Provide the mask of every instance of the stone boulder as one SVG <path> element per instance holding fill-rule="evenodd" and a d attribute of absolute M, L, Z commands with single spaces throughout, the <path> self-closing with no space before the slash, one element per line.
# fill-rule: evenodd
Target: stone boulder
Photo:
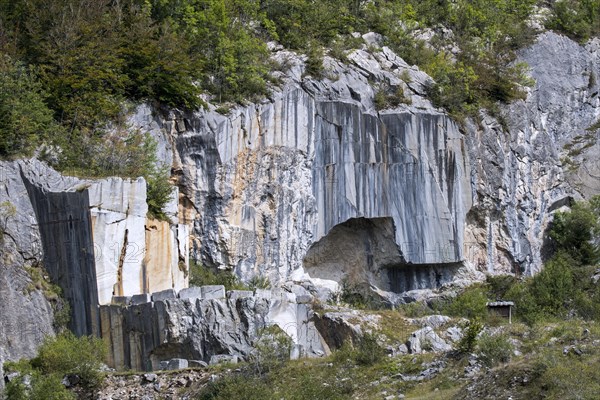
<path fill-rule="evenodd" d="M 431 327 L 428 326 L 412 333 L 406 344 L 410 354 L 417 354 L 425 352 L 444 352 L 451 351 L 452 347 L 443 340 Z"/>

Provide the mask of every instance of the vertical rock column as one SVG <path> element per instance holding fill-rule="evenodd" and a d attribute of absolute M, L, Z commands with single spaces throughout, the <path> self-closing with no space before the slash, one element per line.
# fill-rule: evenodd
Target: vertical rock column
<path fill-rule="evenodd" d="M 44 252 L 44 264 L 53 281 L 57 283 L 63 290 L 63 295 L 71 307 L 71 319 L 69 328 L 77 335 L 98 334 L 98 314 L 97 309 L 98 299 L 97 295 L 96 272 L 94 262 L 94 245 L 92 237 L 92 227 L 89 210 L 89 198 L 87 190 L 58 192 L 48 192 L 41 187 L 34 185 L 24 178 L 25 185 L 37 219 Z"/>

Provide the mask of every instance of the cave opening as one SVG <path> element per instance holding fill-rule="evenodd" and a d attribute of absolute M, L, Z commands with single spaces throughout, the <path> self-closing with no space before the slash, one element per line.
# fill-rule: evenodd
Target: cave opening
<path fill-rule="evenodd" d="M 305 270 L 311 278 L 323 281 L 335 282 L 339 285 L 349 284 L 353 286 L 362 285 L 372 285 L 383 291 L 399 293 L 417 289 L 436 289 L 451 281 L 461 263 L 431 264 L 411 264 L 406 261 L 395 239 L 395 226 L 392 217 L 380 218 L 353 218 L 333 227 L 328 234 L 312 245 L 303 260 Z"/>

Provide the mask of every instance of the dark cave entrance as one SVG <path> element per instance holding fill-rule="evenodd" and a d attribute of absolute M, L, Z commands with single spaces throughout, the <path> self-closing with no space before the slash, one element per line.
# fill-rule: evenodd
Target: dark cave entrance
<path fill-rule="evenodd" d="M 436 289 L 452 280 L 461 263 L 424 265 L 407 263 L 395 239 L 395 228 L 393 219 L 389 217 L 382 218 L 353 218 L 333 227 L 328 234 L 310 248 L 303 261 L 305 271 L 313 278 L 357 285 L 371 284 L 382 290 L 399 293 L 417 289 Z"/>

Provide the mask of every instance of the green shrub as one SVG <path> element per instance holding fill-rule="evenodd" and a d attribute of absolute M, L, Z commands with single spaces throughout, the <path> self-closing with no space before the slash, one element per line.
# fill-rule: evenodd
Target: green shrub
<path fill-rule="evenodd" d="M 62 378 L 56 374 L 41 374 L 37 373 L 32 380 L 33 384 L 28 398 L 31 400 L 72 400 L 76 398 L 75 394 L 67 390 L 62 383 Z"/>
<path fill-rule="evenodd" d="M 564 315 L 568 301 L 572 298 L 574 291 L 573 275 L 571 270 L 573 262 L 568 255 L 561 253 L 546 263 L 541 272 L 535 276 L 531 282 L 531 294 L 539 308 L 546 313 L 551 315 L 560 316 Z"/>
<path fill-rule="evenodd" d="M 457 349 L 460 354 L 468 354 L 472 352 L 475 348 L 477 341 L 478 336 L 483 329 L 483 324 L 476 318 L 469 321 L 466 326 L 464 330 L 463 336 L 457 345 Z"/>
<path fill-rule="evenodd" d="M 600 236 L 600 196 L 595 196 L 588 202 L 577 202 L 572 206 L 570 211 L 555 213 L 550 232 L 550 236 L 556 244 L 557 251 L 565 253 L 571 257 L 575 262 L 585 265 L 593 265 L 600 262 L 600 249 L 595 240 Z"/>
<path fill-rule="evenodd" d="M 263 329 L 258 335 L 258 338 L 254 344 L 255 349 L 251 357 L 251 361 L 257 374 L 262 375 L 272 370 L 280 368 L 290 359 L 291 347 L 293 343 L 291 338 L 282 330 L 276 324 Z"/>
<path fill-rule="evenodd" d="M 509 341 L 507 335 L 501 334 L 496 335 L 482 334 L 480 338 L 477 341 L 476 352 L 480 359 L 486 366 L 491 367 L 495 366 L 500 363 L 506 363 L 510 361 L 513 351 L 513 346 Z"/>
<path fill-rule="evenodd" d="M 94 387 L 100 383 L 102 376 L 100 369 L 105 353 L 105 349 L 104 342 L 100 339 L 89 337 L 82 337 L 78 338 L 68 331 L 55 337 L 47 338 L 38 351 L 38 356 L 31 361 L 31 365 L 43 374 L 57 374 L 61 377 L 68 374 L 73 374 L 79 376 L 83 385 L 89 387 Z"/>
<path fill-rule="evenodd" d="M 547 28 L 556 30 L 564 33 L 577 40 L 585 41 L 591 37 L 596 36 L 600 34 L 600 0 L 561 0 L 551 3 L 552 14 L 545 24 Z"/>
<path fill-rule="evenodd" d="M 250 290 L 261 289 L 270 289 L 271 287 L 271 283 L 270 281 L 267 277 L 255 276 L 251 278 L 252 279 L 248 282 L 248 286 Z"/>
<path fill-rule="evenodd" d="M 75 394 L 66 389 L 61 380 L 62 378 L 56 374 L 41 374 L 36 371 L 29 374 L 29 385 L 23 383 L 24 376 L 14 379 L 6 385 L 5 394 L 7 400 L 76 400 Z"/>
<path fill-rule="evenodd" d="M 507 292 L 505 298 L 514 302 L 515 304 L 513 314 L 513 318 L 522 321 L 532 327 L 537 322 L 544 318 L 544 315 L 530 289 L 530 285 L 531 279 L 523 282 L 520 282 L 512 286 Z"/>
<path fill-rule="evenodd" d="M 366 333 L 363 336 L 358 343 L 354 357 L 355 361 L 360 365 L 371 365 L 375 364 L 379 362 L 383 359 L 385 355 L 385 351 L 381 345 L 377 342 L 377 338 L 375 335 Z"/>
<path fill-rule="evenodd" d="M 82 385 L 88 388 L 96 387 L 101 381 L 102 376 L 100 369 L 105 353 L 104 344 L 101 339 L 86 337 L 76 338 L 71 332 L 66 332 L 54 337 L 48 337 L 39 349 L 37 357 L 31 360 L 22 360 L 18 362 L 9 362 L 4 365 L 5 372 L 18 372 L 21 376 L 7 384 L 6 391 L 7 398 L 11 400 L 71 400 L 76 398 L 74 394 L 66 389 L 62 383 L 63 376 L 71 374 L 79 376 Z M 30 379 L 30 384 L 26 386 L 23 380 L 27 375 Z"/>
<path fill-rule="evenodd" d="M 413 104 L 411 98 L 406 96 L 403 89 L 401 85 L 394 88 L 387 85 L 383 85 L 375 92 L 374 99 L 374 103 L 375 107 L 378 111 L 389 108 L 395 108 L 402 104 L 406 104 L 408 105 Z"/>
<path fill-rule="evenodd" d="M 600 288 L 596 287 L 586 291 L 582 290 L 576 290 L 573 299 L 572 306 L 578 317 L 582 318 L 585 320 L 591 320 L 600 321 Z"/>
<path fill-rule="evenodd" d="M 319 79 L 323 77 L 324 70 L 323 61 L 323 49 L 319 44 L 315 42 L 311 42 L 307 49 L 307 59 L 305 63 L 305 75 L 308 75 L 315 79 Z"/>
<path fill-rule="evenodd" d="M 155 168 L 146 174 L 147 190 L 147 196 L 148 212 L 150 216 L 162 220 L 167 220 L 167 217 L 163 210 L 173 194 L 173 186 L 169 183 L 170 173 L 170 167 L 164 165 L 163 167 Z"/>
<path fill-rule="evenodd" d="M 204 266 L 196 261 L 190 261 L 190 277 L 189 282 L 190 286 L 221 285 L 225 286 L 226 290 L 248 290 L 247 286 L 240 282 L 236 275 L 229 271 L 209 268 Z"/>
<path fill-rule="evenodd" d="M 487 302 L 488 300 L 484 288 L 477 286 L 473 286 L 468 288 L 444 306 L 442 310 L 444 314 L 457 317 L 464 317 L 470 319 L 474 318 L 485 319 L 487 315 Z"/>
<path fill-rule="evenodd" d="M 9 219 L 13 217 L 16 213 L 16 207 L 12 203 L 8 201 L 3 201 L 5 202 L 0 203 L 0 243 L 2 243 L 4 239 L 4 234 L 8 226 Z"/>
<path fill-rule="evenodd" d="M 428 306 L 425 302 L 416 301 L 411 303 L 399 305 L 399 309 L 403 312 L 406 317 L 413 318 L 417 318 L 433 314 L 434 310 Z"/>
<path fill-rule="evenodd" d="M 490 299 L 501 300 L 505 299 L 509 291 L 518 281 L 516 277 L 512 275 L 488 275 L 486 278 L 486 284 L 488 292 L 488 296 Z"/>
<path fill-rule="evenodd" d="M 242 374 L 238 373 L 220 378 L 207 384 L 207 386 L 199 393 L 198 400 L 269 400 L 274 399 L 271 387 L 265 379 L 246 372 Z"/>

